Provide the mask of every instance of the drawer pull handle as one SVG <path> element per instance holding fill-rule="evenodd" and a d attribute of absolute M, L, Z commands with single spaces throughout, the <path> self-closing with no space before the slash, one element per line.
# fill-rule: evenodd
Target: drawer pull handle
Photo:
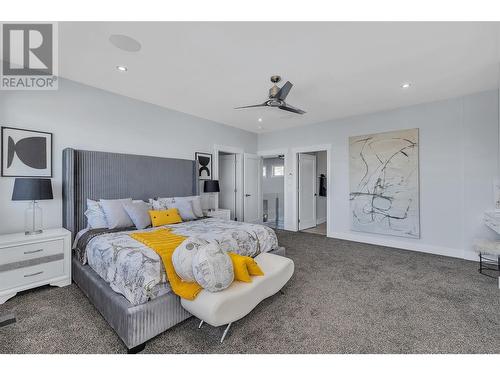
<path fill-rule="evenodd" d="M 26 251 L 23 253 L 26 255 L 36 253 L 43 251 L 43 249 L 36 249 L 38 250 Z"/>
<path fill-rule="evenodd" d="M 24 277 L 31 277 L 42 274 L 43 272 L 44 271 L 40 271 L 32 274 L 24 275 Z"/>

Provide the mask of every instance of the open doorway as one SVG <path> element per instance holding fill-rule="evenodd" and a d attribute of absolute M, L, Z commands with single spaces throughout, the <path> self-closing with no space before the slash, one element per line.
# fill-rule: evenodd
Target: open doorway
<path fill-rule="evenodd" d="M 273 155 L 271 156 L 264 156 L 262 162 L 262 221 L 264 224 L 277 229 L 284 229 L 284 204 L 285 194 L 284 190 L 285 182 L 285 159 L 284 155 Z"/>
<path fill-rule="evenodd" d="M 298 230 L 305 232 L 323 235 L 327 235 L 327 151 L 317 151 L 313 152 L 308 152 L 298 153 L 297 167 L 298 175 Z"/>

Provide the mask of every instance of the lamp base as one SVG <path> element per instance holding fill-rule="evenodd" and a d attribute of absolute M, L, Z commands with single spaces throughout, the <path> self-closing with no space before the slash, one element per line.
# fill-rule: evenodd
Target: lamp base
<path fill-rule="evenodd" d="M 25 231 L 25 235 L 35 235 L 42 234 L 43 232 L 43 230 L 39 229 L 41 230 L 31 231 Z"/>

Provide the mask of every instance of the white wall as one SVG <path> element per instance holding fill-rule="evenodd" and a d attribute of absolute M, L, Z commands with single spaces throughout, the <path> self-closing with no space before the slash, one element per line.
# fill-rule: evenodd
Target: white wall
<path fill-rule="evenodd" d="M 488 91 L 464 97 L 332 121 L 259 135 L 258 150 L 285 148 L 289 150 L 286 160 L 293 160 L 292 150 L 317 145 L 331 145 L 330 160 L 332 174 L 328 188 L 329 201 L 328 234 L 333 237 L 471 259 L 475 259 L 471 246 L 474 237 L 479 236 L 495 237 L 494 233 L 482 224 L 482 213 L 493 206 L 492 182 L 498 168 L 498 91 Z M 421 239 L 408 239 L 350 231 L 348 153 L 348 137 L 353 136 L 409 128 L 420 128 L 420 183 Z M 295 230 L 296 207 L 292 192 L 296 190 L 295 163 L 286 163 L 287 189 L 286 197 L 285 228 Z"/>
<path fill-rule="evenodd" d="M 45 228 L 62 226 L 61 176 L 62 166 L 62 150 L 67 147 L 82 149 L 180 158 L 193 160 L 195 151 L 212 153 L 215 144 L 222 144 L 242 148 L 247 152 L 256 152 L 257 138 L 255 134 L 171 110 L 62 79 L 59 83 L 59 91 L 38 91 L 0 92 L 0 125 L 53 132 L 53 185 L 55 197 L 54 201 L 42 201 L 41 205 L 44 210 Z M 25 202 L 12 202 L 11 198 L 14 178 L 0 177 L 0 233 L 23 231 Z"/>

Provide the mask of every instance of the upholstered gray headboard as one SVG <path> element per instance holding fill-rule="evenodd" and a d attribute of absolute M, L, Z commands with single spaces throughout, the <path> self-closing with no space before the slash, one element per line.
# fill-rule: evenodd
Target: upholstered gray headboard
<path fill-rule="evenodd" d="M 108 199 L 129 198 L 147 200 L 153 197 L 167 197 L 196 195 L 198 189 L 196 181 L 195 162 L 190 160 L 101 152 L 78 150 L 68 148 L 63 150 L 63 226 L 72 232 L 73 236 L 87 225 L 84 213 L 86 206 L 86 199 Z"/>

